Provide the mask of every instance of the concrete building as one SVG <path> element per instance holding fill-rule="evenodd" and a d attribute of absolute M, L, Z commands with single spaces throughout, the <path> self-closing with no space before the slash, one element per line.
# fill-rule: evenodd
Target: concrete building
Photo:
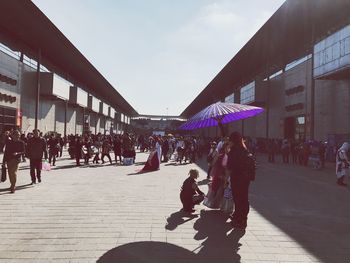
<path fill-rule="evenodd" d="M 151 134 L 155 132 L 162 134 L 162 133 L 167 134 L 172 133 L 170 134 L 175 134 L 179 133 L 178 127 L 186 121 L 178 116 L 150 115 L 140 115 L 131 119 L 131 125 L 137 133 L 147 134 Z"/>
<path fill-rule="evenodd" d="M 85 132 L 100 133 L 120 133 L 129 127 L 130 117 L 139 115 L 136 111 L 50 21 L 31 1 L 12 0 L 2 2 L 0 12 L 0 132 L 16 127 L 27 133 L 37 127 L 43 132 L 56 132 L 63 135 L 74 134 L 81 134 Z"/>
<path fill-rule="evenodd" d="M 229 131 L 241 131 L 244 135 L 259 138 L 284 138 L 325 140 L 330 138 L 343 137 L 350 139 L 350 8 L 350 1 L 342 0 L 329 1 L 325 0 L 287 0 L 280 8 L 263 26 L 181 114 L 183 118 L 188 118 L 212 103 L 219 101 L 225 101 L 260 106 L 266 109 L 264 113 L 255 117 L 226 125 Z M 211 128 L 196 131 L 205 136 L 217 136 L 217 128 Z"/>

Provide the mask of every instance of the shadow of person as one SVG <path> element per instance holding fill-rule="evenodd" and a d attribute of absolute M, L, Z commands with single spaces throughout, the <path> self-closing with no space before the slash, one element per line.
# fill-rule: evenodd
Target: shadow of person
<path fill-rule="evenodd" d="M 112 249 L 107 252 L 98 259 L 96 263 L 116 263 L 114 262 L 123 263 L 165 263 L 163 262 L 172 263 L 198 263 L 197 259 L 197 255 L 188 250 L 169 243 L 147 241 L 145 242 L 138 242 L 126 244 Z"/>
<path fill-rule="evenodd" d="M 126 174 L 129 176 L 132 175 L 139 175 L 153 173 L 158 171 L 161 169 L 156 169 L 158 170 L 139 170 L 133 173 Z"/>
<path fill-rule="evenodd" d="M 23 184 L 25 185 L 20 185 L 16 186 L 16 191 L 25 189 L 35 187 L 31 184 Z M 0 189 L 0 195 L 7 194 L 11 193 L 10 192 L 10 188 L 2 188 L 4 189 Z"/>
<path fill-rule="evenodd" d="M 182 210 L 176 212 L 171 214 L 167 219 L 167 223 L 165 227 L 166 229 L 171 231 L 176 229 L 177 227 L 178 226 L 191 220 L 199 216 L 197 215 L 187 213 Z M 183 218 L 188 218 L 186 219 Z"/>
<path fill-rule="evenodd" d="M 233 231 L 231 224 L 227 222 L 228 217 L 229 216 L 218 210 L 207 210 L 209 211 L 202 210 L 199 219 L 194 224 L 194 229 L 198 231 L 194 237 L 197 240 L 204 240 L 200 247 L 197 248 L 198 252 L 198 258 L 204 261 L 222 262 L 240 262 L 240 256 L 238 252 L 240 246 L 239 239 L 246 233 L 243 231 L 234 229 Z"/>

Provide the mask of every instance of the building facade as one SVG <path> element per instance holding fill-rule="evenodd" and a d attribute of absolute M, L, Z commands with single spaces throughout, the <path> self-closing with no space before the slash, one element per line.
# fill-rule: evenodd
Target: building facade
<path fill-rule="evenodd" d="M 232 102 L 260 106 L 266 109 L 263 113 L 252 118 L 231 123 L 225 126 L 228 132 L 237 131 L 253 138 L 265 138 L 306 140 L 311 139 L 323 141 L 339 137 L 350 139 L 350 13 L 349 2 L 343 1 L 336 1 L 332 3 L 325 1 L 292 1 L 288 0 L 284 4 L 200 94 L 181 115 L 188 118 L 211 103 L 218 101 Z M 200 135 L 214 137 L 219 134 L 216 127 L 197 131 Z M 207 98 L 216 91 L 212 100 Z M 297 20 L 295 14 L 300 14 Z M 240 77 L 235 72 L 240 72 Z M 326 23 L 325 17 L 329 17 Z"/>
<path fill-rule="evenodd" d="M 38 121 L 38 129 L 44 133 L 53 132 L 59 133 L 63 135 L 74 134 L 81 134 L 85 132 L 108 134 L 111 133 L 122 133 L 130 125 L 130 117 L 118 111 L 113 107 L 107 104 L 100 98 L 91 94 L 80 87 L 75 86 L 68 81 L 54 73 L 50 72 L 43 68 L 40 74 L 40 91 Z M 24 133 L 31 132 L 35 127 L 35 116 L 37 84 L 37 69 L 31 60 L 1 44 L 0 49 L 0 132 L 17 128 Z"/>

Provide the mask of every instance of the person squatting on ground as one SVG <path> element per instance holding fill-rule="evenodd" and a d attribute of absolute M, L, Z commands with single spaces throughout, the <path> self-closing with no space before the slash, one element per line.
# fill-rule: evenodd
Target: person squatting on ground
<path fill-rule="evenodd" d="M 347 185 L 344 181 L 346 175 L 349 175 L 349 171 L 350 161 L 348 157 L 349 155 L 350 144 L 348 142 L 344 142 L 337 152 L 336 157 L 336 168 L 337 184 L 341 186 L 345 186 Z"/>
<path fill-rule="evenodd" d="M 249 211 L 249 202 L 248 197 L 250 181 L 253 179 L 246 175 L 249 168 L 247 164 L 247 160 L 249 153 L 245 145 L 241 134 L 237 132 L 233 132 L 229 138 L 231 145 L 230 151 L 228 153 L 227 167 L 230 178 L 235 209 L 231 217 L 233 226 L 239 229 L 245 229 L 247 226 L 247 218 Z"/>
<path fill-rule="evenodd" d="M 45 153 L 45 159 L 47 159 L 47 154 L 46 141 L 41 137 L 40 136 L 40 131 L 36 129 L 33 132 L 34 136 L 28 140 L 27 147 L 27 153 L 30 160 L 30 168 L 31 184 L 35 184 L 37 179 L 39 183 L 41 182 L 41 178 L 42 160 Z"/>
<path fill-rule="evenodd" d="M 189 176 L 183 183 L 180 194 L 180 199 L 183 205 L 183 211 L 191 213 L 195 211 L 194 209 L 194 205 L 198 205 L 199 204 L 204 200 L 204 194 L 199 188 L 196 182 L 196 180 L 199 176 L 199 172 L 195 169 L 191 169 L 189 172 Z"/>
<path fill-rule="evenodd" d="M 21 158 L 25 151 L 25 146 L 23 141 L 19 140 L 20 136 L 20 132 L 16 130 L 12 132 L 11 140 L 7 140 L 6 143 L 5 148 L 5 152 L 3 158 L 3 164 L 6 163 L 7 165 L 8 173 L 11 186 L 10 189 L 11 193 L 14 193 L 16 184 L 18 166 L 21 161 Z"/>

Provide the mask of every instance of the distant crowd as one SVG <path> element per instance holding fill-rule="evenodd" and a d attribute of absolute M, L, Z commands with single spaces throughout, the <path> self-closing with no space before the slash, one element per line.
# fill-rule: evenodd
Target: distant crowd
<path fill-rule="evenodd" d="M 181 164 L 195 162 L 204 156 L 208 155 L 228 138 L 207 138 L 196 136 L 174 136 L 170 134 L 163 136 L 130 133 L 106 135 L 100 133 L 98 134 L 71 135 L 65 136 L 52 132 L 44 134 L 38 130 L 25 134 L 21 134 L 17 131 L 7 131 L 0 138 L 0 151 L 6 148 L 3 163 L 7 163 L 9 178 L 14 182 L 13 173 L 16 168 L 16 164 L 29 158 L 30 162 L 30 172 L 32 183 L 41 182 L 41 174 L 44 159 L 51 166 L 56 166 L 56 160 L 61 157 L 63 149 L 68 146 L 68 152 L 71 158 L 75 160 L 76 166 L 103 163 L 107 161 L 111 164 L 129 165 L 135 163 L 137 150 L 151 153 L 142 171 L 158 170 L 161 162 L 167 162 L 171 159 Z M 326 160 L 339 161 L 338 146 L 331 146 L 326 143 L 313 141 L 300 141 L 283 139 L 257 139 L 245 137 L 244 141 L 248 151 L 255 155 L 259 153 L 266 153 L 268 161 L 274 164 L 277 160 L 276 156 L 280 156 L 283 163 L 288 163 L 311 166 L 315 169 L 322 169 L 325 165 Z M 10 192 L 14 192 L 14 185 Z M 209 170 L 212 165 L 209 161 Z M 337 183 L 343 185 L 343 181 Z"/>

